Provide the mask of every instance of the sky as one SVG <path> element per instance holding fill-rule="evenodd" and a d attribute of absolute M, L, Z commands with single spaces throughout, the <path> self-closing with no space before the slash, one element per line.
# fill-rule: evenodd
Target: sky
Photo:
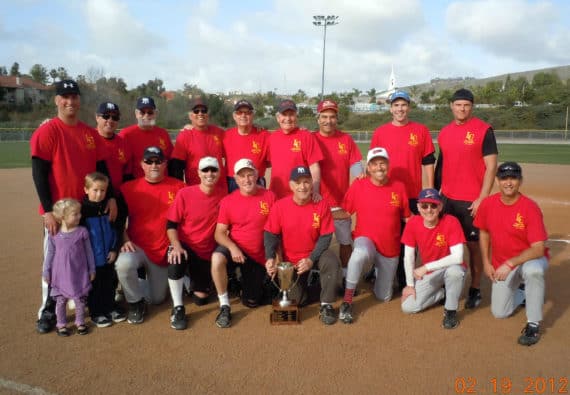
<path fill-rule="evenodd" d="M 379 92 L 388 88 L 390 73 L 393 67 L 398 87 L 428 82 L 434 78 L 468 77 L 483 78 L 502 74 L 570 64 L 570 2 L 563 0 L 475 0 L 471 1 L 369 0 L 160 0 L 0 0 L 0 65 L 9 68 L 17 61 L 23 74 L 38 62 L 49 70 L 63 65 L 71 75 L 122 77 L 130 89 L 155 78 L 163 79 L 166 90 L 182 90 L 184 83 L 193 84 L 210 93 L 242 92 L 246 93 L 274 91 L 279 94 L 292 94 L 301 89 L 311 96 L 320 94 L 324 28 L 313 25 L 313 15 L 337 15 L 339 23 L 326 29 L 325 93 L 349 91 L 355 88 L 365 92 L 373 88 Z"/>

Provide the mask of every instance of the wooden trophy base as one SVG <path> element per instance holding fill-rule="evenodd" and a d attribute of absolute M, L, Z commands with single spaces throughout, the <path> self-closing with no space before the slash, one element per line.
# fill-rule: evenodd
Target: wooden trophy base
<path fill-rule="evenodd" d="M 286 307 L 279 306 L 279 300 L 274 300 L 272 306 L 273 310 L 270 316 L 270 323 L 273 325 L 291 325 L 300 324 L 300 311 L 294 300 L 291 305 Z"/>

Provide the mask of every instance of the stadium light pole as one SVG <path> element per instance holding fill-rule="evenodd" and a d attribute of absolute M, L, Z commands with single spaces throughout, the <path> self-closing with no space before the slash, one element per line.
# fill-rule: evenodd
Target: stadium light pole
<path fill-rule="evenodd" d="M 313 15 L 313 25 L 324 28 L 323 41 L 323 50 L 322 69 L 321 92 L 321 100 L 323 100 L 324 94 L 324 86 L 325 64 L 326 35 L 327 26 L 331 26 L 339 24 L 338 16 L 334 15 L 326 15 L 328 16 L 320 15 Z"/>

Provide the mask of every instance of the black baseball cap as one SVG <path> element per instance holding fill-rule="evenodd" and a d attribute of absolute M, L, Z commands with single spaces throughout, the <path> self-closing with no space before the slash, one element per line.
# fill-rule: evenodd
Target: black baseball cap
<path fill-rule="evenodd" d="M 102 102 L 98 107 L 97 114 L 102 114 L 115 113 L 120 115 L 120 112 L 119 107 L 117 104 L 110 102 Z"/>
<path fill-rule="evenodd" d="M 253 105 L 247 100 L 243 99 L 238 101 L 237 101 L 234 106 L 234 111 L 236 111 L 243 107 L 245 107 L 252 111 L 254 110 Z"/>
<path fill-rule="evenodd" d="M 158 158 L 158 159 L 163 161 L 165 159 L 163 151 L 158 147 L 154 146 L 150 146 L 145 149 L 143 156 L 143 160 L 147 160 L 153 158 Z"/>
<path fill-rule="evenodd" d="M 60 95 L 61 96 L 65 95 L 72 94 L 80 95 L 80 92 L 79 87 L 76 81 L 70 79 L 67 79 L 59 81 L 55 83 L 56 91 L 56 95 Z"/>
<path fill-rule="evenodd" d="M 293 168 L 290 175 L 290 181 L 296 181 L 300 178 L 303 177 L 307 177 L 312 178 L 312 176 L 308 167 L 304 166 L 298 166 L 294 168 Z"/>
<path fill-rule="evenodd" d="M 202 107 L 206 109 L 207 110 L 208 109 L 208 105 L 206 101 L 206 100 L 199 96 L 192 99 L 191 99 L 189 107 L 190 107 L 190 110 L 194 110 L 197 107 Z"/>
<path fill-rule="evenodd" d="M 278 113 L 283 113 L 288 110 L 292 110 L 296 112 L 297 112 L 297 107 L 294 101 L 290 100 L 291 99 L 287 99 L 280 102 L 277 109 Z"/>
<path fill-rule="evenodd" d="M 474 96 L 472 92 L 470 90 L 462 88 L 463 89 L 460 89 L 455 92 L 454 93 L 452 97 L 451 102 L 454 102 L 458 100 L 467 100 L 473 103 L 474 103 Z"/>
<path fill-rule="evenodd" d="M 499 179 L 511 177 L 514 178 L 522 179 L 522 169 L 518 163 L 514 162 L 505 162 L 499 166 L 496 175 Z"/>

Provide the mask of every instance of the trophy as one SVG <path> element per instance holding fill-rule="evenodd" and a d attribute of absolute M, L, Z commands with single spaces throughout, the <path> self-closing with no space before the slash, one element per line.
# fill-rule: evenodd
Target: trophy
<path fill-rule="evenodd" d="M 282 295 L 281 299 L 273 301 L 273 310 L 270 316 L 270 321 L 272 325 L 293 324 L 299 324 L 300 320 L 299 309 L 295 300 L 290 300 L 288 296 L 289 291 L 295 286 L 299 278 L 298 274 L 294 282 L 293 279 L 296 274 L 295 266 L 289 262 L 280 262 L 277 266 L 277 277 L 279 281 L 279 285 L 272 279 L 273 284 L 279 289 Z"/>

